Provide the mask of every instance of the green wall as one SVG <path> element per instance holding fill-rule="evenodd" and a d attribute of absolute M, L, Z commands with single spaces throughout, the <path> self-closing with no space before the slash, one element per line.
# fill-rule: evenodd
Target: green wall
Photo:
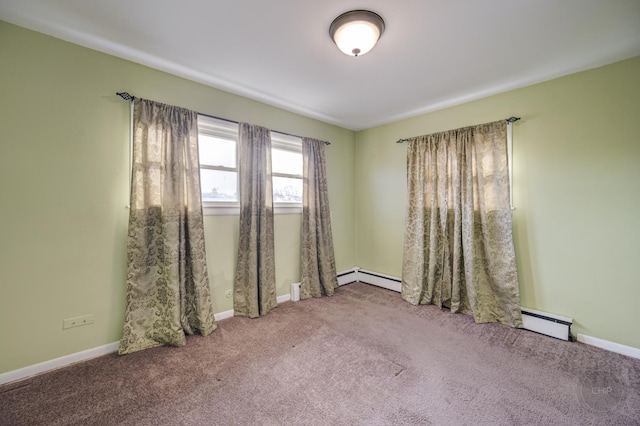
<path fill-rule="evenodd" d="M 356 195 L 357 263 L 359 267 L 396 276 L 401 275 L 406 189 L 405 145 L 394 143 L 400 138 L 422 135 L 496 120 L 515 115 L 523 117 L 514 126 L 514 234 L 523 306 L 574 318 L 574 331 L 634 347 L 640 348 L 640 320 L 640 280 L 638 270 L 640 258 L 640 56 L 632 59 L 405 120 L 359 132 L 356 137 Z"/>
<path fill-rule="evenodd" d="M 127 90 L 134 95 L 230 119 L 258 124 L 275 130 L 332 141 L 327 150 L 327 164 L 337 266 L 339 271 L 355 266 L 355 223 L 354 188 L 355 132 L 311 119 L 21 28 L 0 21 L 0 337 L 0 373 L 118 341 L 120 337 L 125 305 L 126 250 L 128 186 L 129 105 L 114 93 Z M 208 216 L 205 220 L 206 246 L 215 313 L 232 309 L 232 301 L 224 297 L 225 290 L 231 289 L 237 248 L 238 216 Z M 279 215 L 275 218 L 277 295 L 287 295 L 290 283 L 299 281 L 300 215 Z M 95 324 L 62 331 L 62 319 L 94 313 Z"/>
<path fill-rule="evenodd" d="M 127 103 L 115 96 L 115 91 L 128 91 L 139 96 L 239 121 L 251 122 L 280 131 L 332 141 L 326 155 L 338 271 L 356 266 L 399 277 L 401 270 L 405 206 L 405 146 L 394 143 L 397 139 L 461 127 L 517 115 L 524 118 L 514 126 L 515 145 L 514 230 L 523 305 L 575 318 L 575 331 L 640 348 L 640 330 L 629 325 L 640 323 L 640 281 L 635 267 L 640 255 L 640 57 L 356 133 L 5 23 L 0 21 L 0 346 L 0 373 L 117 341 L 120 336 L 125 300 L 129 109 Z M 216 313 L 233 308 L 223 294 L 232 287 L 238 234 L 238 216 L 209 216 L 205 218 L 207 256 Z M 275 218 L 277 295 L 288 294 L 289 284 L 299 280 L 300 215 L 279 215 Z M 62 331 L 62 319 L 94 313 L 95 324 Z"/>

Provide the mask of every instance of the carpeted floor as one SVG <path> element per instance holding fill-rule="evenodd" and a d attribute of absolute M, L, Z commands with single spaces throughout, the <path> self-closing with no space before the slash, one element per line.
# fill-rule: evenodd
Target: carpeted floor
<path fill-rule="evenodd" d="M 233 318 L 219 322 L 219 328 L 210 337 L 191 336 L 185 348 L 162 347 L 124 356 L 106 356 L 0 387 L 0 424 L 5 425 L 179 425 L 548 425 L 640 425 L 640 361 L 577 343 L 564 342 L 526 331 L 493 324 L 475 324 L 470 316 L 452 314 L 433 306 L 413 306 L 401 300 L 400 294 L 356 282 L 340 288 L 334 297 L 283 304 L 261 319 Z"/>

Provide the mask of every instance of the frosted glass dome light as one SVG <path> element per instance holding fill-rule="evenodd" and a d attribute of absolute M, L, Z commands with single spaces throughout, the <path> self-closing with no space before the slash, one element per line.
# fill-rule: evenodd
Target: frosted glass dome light
<path fill-rule="evenodd" d="M 329 30 L 331 37 L 340 50 L 344 53 L 351 56 L 359 56 L 368 52 L 374 47 L 384 31 L 385 27 L 384 21 L 380 16 L 373 12 L 365 10 L 353 10 L 345 13 L 337 17 L 332 23 Z"/>

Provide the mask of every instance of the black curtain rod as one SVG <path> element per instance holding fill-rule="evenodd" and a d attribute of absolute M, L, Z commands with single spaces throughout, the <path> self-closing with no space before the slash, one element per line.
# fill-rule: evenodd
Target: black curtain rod
<path fill-rule="evenodd" d="M 198 112 L 197 114 L 207 117 L 224 121 L 236 124 L 239 124 L 239 122 L 234 120 L 228 119 Z M 125 100 L 132 102 L 134 101 L 136 97 L 132 95 L 127 92 L 116 92 L 116 95 L 120 96 Z M 271 131 L 289 136 L 300 138 L 303 136 L 300 136 L 276 130 Z M 324 141 L 325 145 L 330 145 L 331 143 L 327 141 Z"/>
<path fill-rule="evenodd" d="M 510 116 L 512 117 L 510 117 L 504 120 L 508 123 L 513 123 L 521 119 L 520 117 Z M 395 143 L 403 143 L 414 138 L 405 138 L 404 139 L 400 139 Z"/>

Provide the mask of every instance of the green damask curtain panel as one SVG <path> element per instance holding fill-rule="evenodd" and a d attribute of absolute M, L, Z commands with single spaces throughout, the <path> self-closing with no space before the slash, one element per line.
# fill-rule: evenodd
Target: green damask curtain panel
<path fill-rule="evenodd" d="M 301 281 L 300 292 L 301 299 L 326 295 L 331 296 L 338 285 L 332 236 L 325 161 L 324 142 L 309 138 L 302 138 L 303 164 L 303 195 Z"/>
<path fill-rule="evenodd" d="M 273 200 L 271 176 L 271 134 L 268 128 L 241 123 L 239 127 L 239 190 L 240 196 L 239 241 L 234 290 L 234 315 L 254 318 L 266 314 L 277 305 L 276 297 Z"/>
<path fill-rule="evenodd" d="M 185 334 L 201 333 L 206 336 L 216 328 L 213 312 L 206 261 L 199 172 L 197 114 L 184 109 L 136 98 L 134 102 L 133 125 L 133 158 L 128 239 L 127 300 L 125 319 L 119 350 L 119 355 L 162 345 L 184 346 L 186 342 Z"/>
<path fill-rule="evenodd" d="M 473 315 L 476 322 L 497 322 L 516 327 L 522 327 L 518 280 L 512 232 L 506 141 L 506 121 L 500 121 L 409 139 L 407 150 L 408 198 L 402 272 L 402 298 L 413 304 L 434 304 L 451 308 L 451 312 L 460 312 Z"/>

